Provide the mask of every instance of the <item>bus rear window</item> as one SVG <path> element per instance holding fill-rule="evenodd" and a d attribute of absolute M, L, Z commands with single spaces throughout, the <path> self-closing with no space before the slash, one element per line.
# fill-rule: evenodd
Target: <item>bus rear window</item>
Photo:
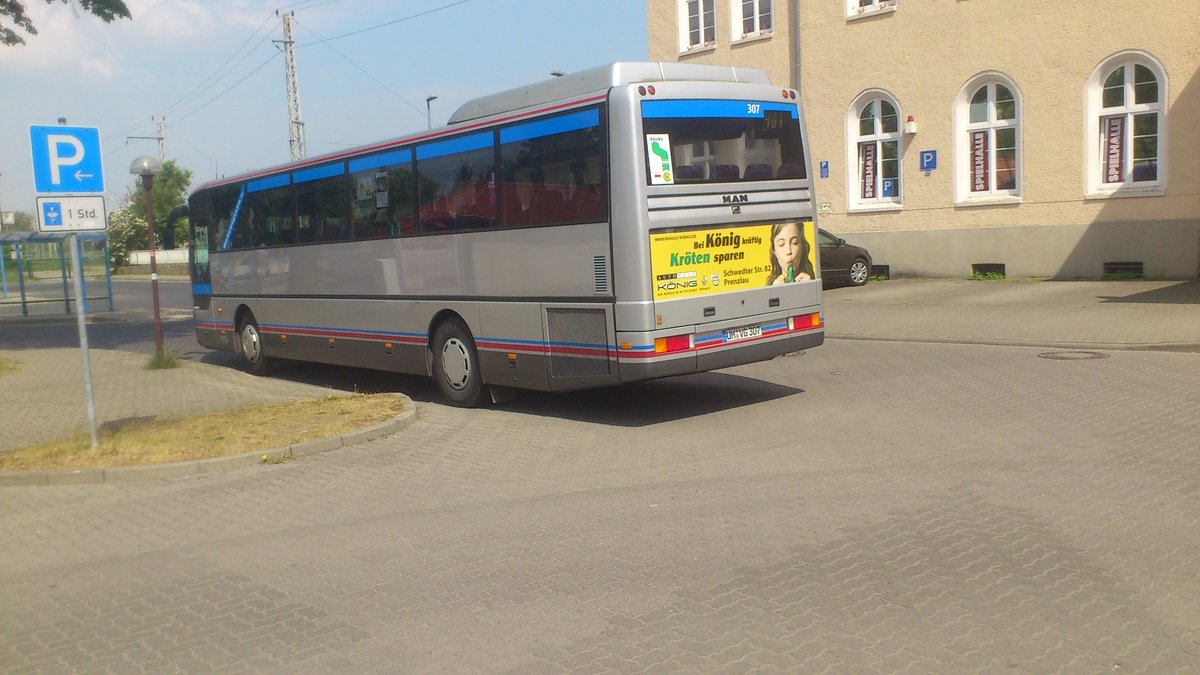
<path fill-rule="evenodd" d="M 647 161 L 647 183 L 653 185 L 785 180 L 808 177 L 801 138 L 799 114 L 796 104 L 778 102 L 733 100 L 663 100 L 640 102 Z"/>

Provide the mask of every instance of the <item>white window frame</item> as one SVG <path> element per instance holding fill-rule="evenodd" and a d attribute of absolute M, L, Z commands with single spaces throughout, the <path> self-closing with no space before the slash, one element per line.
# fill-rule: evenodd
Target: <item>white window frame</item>
<path fill-rule="evenodd" d="M 1089 199 L 1153 196 L 1164 195 L 1167 189 L 1168 167 L 1168 130 L 1169 90 L 1166 70 L 1160 62 L 1148 53 L 1136 50 L 1127 50 L 1110 56 L 1098 65 L 1086 85 L 1086 106 L 1084 164 L 1085 197 Z M 1132 181 L 1133 116 L 1152 112 L 1158 114 L 1157 145 L 1157 175 L 1154 181 Z M 1101 134 L 1101 119 L 1121 115 L 1125 117 L 1123 148 L 1123 171 L 1125 180 L 1120 183 L 1104 183 L 1105 164 Z M 1135 66 L 1145 66 L 1157 79 L 1158 91 L 1157 102 L 1149 104 L 1134 103 L 1133 75 Z M 1103 108 L 1103 93 L 1105 81 L 1118 67 L 1126 67 L 1125 104 L 1118 108 Z"/>
<path fill-rule="evenodd" d="M 744 42 L 773 36 L 775 21 L 775 0 L 729 0 L 731 35 L 731 42 Z M 751 32 L 744 32 L 744 25 L 743 12 L 745 4 L 752 4 L 754 13 L 753 17 L 754 27 Z M 770 18 L 770 27 L 765 29 L 761 27 L 761 18 L 764 13 L 762 10 L 763 4 L 770 4 L 769 9 L 765 12 Z"/>
<path fill-rule="evenodd" d="M 884 90 L 872 89 L 862 93 L 856 98 L 847 111 L 845 124 L 847 180 L 847 212 L 896 211 L 902 209 L 904 197 L 908 187 L 904 178 L 904 158 L 906 147 L 902 109 L 894 96 Z M 882 193 L 882 174 L 878 171 L 876 178 L 876 198 L 863 198 L 860 172 L 861 164 L 859 148 L 861 142 L 874 142 L 876 146 L 876 167 L 883 163 L 879 148 L 884 141 L 897 143 L 897 178 L 900 187 L 899 196 L 893 197 L 878 196 Z M 881 116 L 877 107 L 875 118 L 875 133 L 867 136 L 860 135 L 859 123 L 862 112 L 869 105 L 876 105 L 880 101 L 886 101 L 896 110 L 897 128 L 895 132 L 883 132 Z"/>
<path fill-rule="evenodd" d="M 716 0 L 697 0 L 701 19 L 700 35 L 701 39 L 699 43 L 692 45 L 690 35 L 690 17 L 688 8 L 689 0 L 677 0 L 677 16 L 679 40 L 679 51 L 681 55 L 713 50 L 716 44 Z M 711 2 L 713 6 L 711 26 L 706 26 L 703 22 L 705 2 Z M 703 39 L 707 28 L 711 28 L 713 38 L 710 42 Z"/>
<path fill-rule="evenodd" d="M 863 18 L 874 16 L 895 11 L 899 0 L 845 0 L 845 15 L 848 20 Z"/>
<path fill-rule="evenodd" d="M 1024 167 L 1022 122 L 1023 106 L 1021 91 L 1010 78 L 999 72 L 989 71 L 975 76 L 961 88 L 955 100 L 953 113 L 955 134 L 953 167 L 955 168 L 956 204 L 960 206 L 1012 203 L 1020 203 L 1023 192 Z M 995 130 L 1014 127 L 1016 150 L 1016 185 L 1013 190 L 995 190 L 996 169 Z M 972 192 L 971 132 L 988 131 L 989 150 L 988 155 L 989 190 L 985 192 Z M 1011 120 L 995 120 L 995 85 L 1002 85 L 1014 96 L 1015 118 Z M 970 119 L 970 107 L 972 98 L 979 89 L 985 86 L 989 87 L 988 118 L 985 122 L 972 123 Z"/>

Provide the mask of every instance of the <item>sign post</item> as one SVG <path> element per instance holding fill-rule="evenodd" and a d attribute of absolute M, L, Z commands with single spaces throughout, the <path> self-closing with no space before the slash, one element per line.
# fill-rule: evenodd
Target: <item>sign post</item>
<path fill-rule="evenodd" d="M 92 449 L 99 445 L 86 322 L 86 301 L 83 288 L 82 244 L 76 232 L 87 230 L 106 230 L 107 222 L 103 195 L 104 187 L 103 165 L 98 128 L 55 126 L 32 126 L 30 136 L 38 211 L 39 232 L 69 232 L 78 331 L 83 365 L 83 375 Z"/>

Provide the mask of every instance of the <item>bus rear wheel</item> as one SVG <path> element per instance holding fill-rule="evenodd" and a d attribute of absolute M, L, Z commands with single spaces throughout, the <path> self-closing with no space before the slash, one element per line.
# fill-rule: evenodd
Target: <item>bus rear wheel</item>
<path fill-rule="evenodd" d="M 452 405 L 459 407 L 478 407 L 484 402 L 485 394 L 480 371 L 478 355 L 470 332 L 462 322 L 456 319 L 450 319 L 440 324 L 433 336 L 433 373 L 435 381 L 443 397 Z"/>
<path fill-rule="evenodd" d="M 247 371 L 255 375 L 265 375 L 269 371 L 270 361 L 263 352 L 262 336 L 258 325 L 252 313 L 247 312 L 242 319 L 238 329 L 238 334 L 239 349 L 245 361 Z"/>

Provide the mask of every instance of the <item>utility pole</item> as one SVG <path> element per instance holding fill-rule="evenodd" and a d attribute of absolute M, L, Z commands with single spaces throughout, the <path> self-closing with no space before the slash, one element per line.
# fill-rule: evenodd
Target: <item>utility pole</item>
<path fill-rule="evenodd" d="M 164 131 L 165 117 L 163 118 L 153 118 L 156 124 L 156 129 L 157 135 L 153 137 L 143 136 L 127 136 L 127 140 L 156 140 L 158 144 L 158 157 L 161 163 L 166 161 L 165 152 L 165 140 Z"/>
<path fill-rule="evenodd" d="M 303 122 L 301 118 L 298 86 L 296 74 L 294 47 L 291 22 L 294 12 L 289 12 L 282 15 L 284 36 L 283 45 L 285 60 L 285 74 L 289 119 L 289 138 L 292 161 L 304 159 L 306 155 Z"/>

